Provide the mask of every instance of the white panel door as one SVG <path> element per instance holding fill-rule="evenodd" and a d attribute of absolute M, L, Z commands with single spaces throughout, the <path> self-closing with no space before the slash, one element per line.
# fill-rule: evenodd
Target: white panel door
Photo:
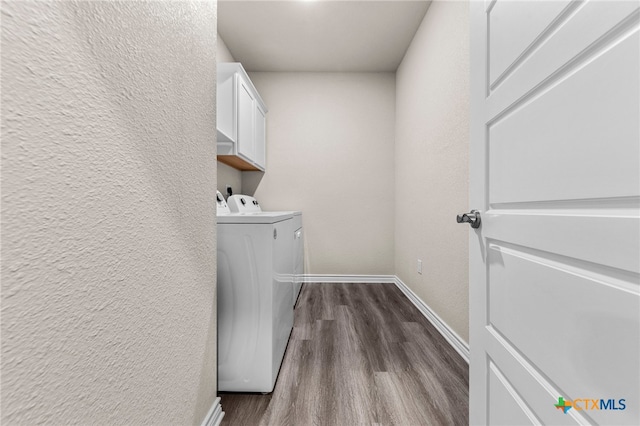
<path fill-rule="evenodd" d="M 470 385 L 470 416 L 471 424 L 640 424 L 640 11 L 638 2 L 593 1 L 517 2 L 499 0 L 471 2 L 472 107 L 471 142 L 471 207 L 481 212 L 481 226 L 470 231 L 470 338 L 471 360 Z"/>

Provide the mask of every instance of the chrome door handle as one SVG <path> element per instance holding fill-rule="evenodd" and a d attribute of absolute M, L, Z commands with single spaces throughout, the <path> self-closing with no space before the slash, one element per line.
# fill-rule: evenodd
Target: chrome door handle
<path fill-rule="evenodd" d="M 480 227 L 481 221 L 480 212 L 477 210 L 472 210 L 468 213 L 460 214 L 456 217 L 457 223 L 469 223 L 471 227 L 475 229 Z"/>

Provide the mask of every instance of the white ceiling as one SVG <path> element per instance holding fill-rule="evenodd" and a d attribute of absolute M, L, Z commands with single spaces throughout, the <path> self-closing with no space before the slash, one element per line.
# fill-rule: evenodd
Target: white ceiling
<path fill-rule="evenodd" d="M 425 14 L 430 2 L 425 0 L 363 1 L 254 1 L 220 0 L 218 4 L 218 31 L 236 60 L 249 71 L 307 71 L 330 72 L 383 72 L 396 70 Z"/>

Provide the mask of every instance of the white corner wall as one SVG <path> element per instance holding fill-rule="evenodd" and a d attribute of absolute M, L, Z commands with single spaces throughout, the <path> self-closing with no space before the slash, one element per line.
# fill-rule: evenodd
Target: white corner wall
<path fill-rule="evenodd" d="M 229 50 L 226 44 L 218 32 L 217 34 L 217 51 L 216 58 L 217 62 L 236 62 L 232 54 Z"/>
<path fill-rule="evenodd" d="M 395 95 L 395 79 L 392 73 L 258 73 L 249 74 L 269 110 L 267 117 L 267 173 L 246 173 L 243 177 L 243 192 L 254 192 L 265 210 L 302 210 L 305 233 L 306 274 L 393 274 L 393 208 Z"/>
<path fill-rule="evenodd" d="M 199 424 L 216 397 L 216 250 L 215 205 L 211 191 L 216 186 L 215 101 L 216 2 L 191 1 L 169 2 L 9 2 L 2 3 L 2 326 L 2 424 Z"/>
<path fill-rule="evenodd" d="M 457 225 L 455 215 L 468 210 L 469 84 L 469 7 L 467 2 L 434 1 L 430 6 L 396 74 L 395 192 L 396 196 L 395 233 L 395 273 L 456 332 L 468 342 L 468 226 Z M 417 259 L 423 260 L 423 274 L 417 274 Z"/>

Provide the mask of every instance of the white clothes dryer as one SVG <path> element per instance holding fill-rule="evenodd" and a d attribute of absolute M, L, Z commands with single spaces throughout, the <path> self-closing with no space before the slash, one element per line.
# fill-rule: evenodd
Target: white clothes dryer
<path fill-rule="evenodd" d="M 218 291 L 217 296 L 218 326 L 218 390 L 223 391 L 272 393 L 293 325 L 293 310 L 292 245 L 289 237 L 293 231 L 292 214 L 284 212 L 255 215 L 234 214 L 229 212 L 220 193 L 217 202 L 218 207 L 217 230 Z"/>

